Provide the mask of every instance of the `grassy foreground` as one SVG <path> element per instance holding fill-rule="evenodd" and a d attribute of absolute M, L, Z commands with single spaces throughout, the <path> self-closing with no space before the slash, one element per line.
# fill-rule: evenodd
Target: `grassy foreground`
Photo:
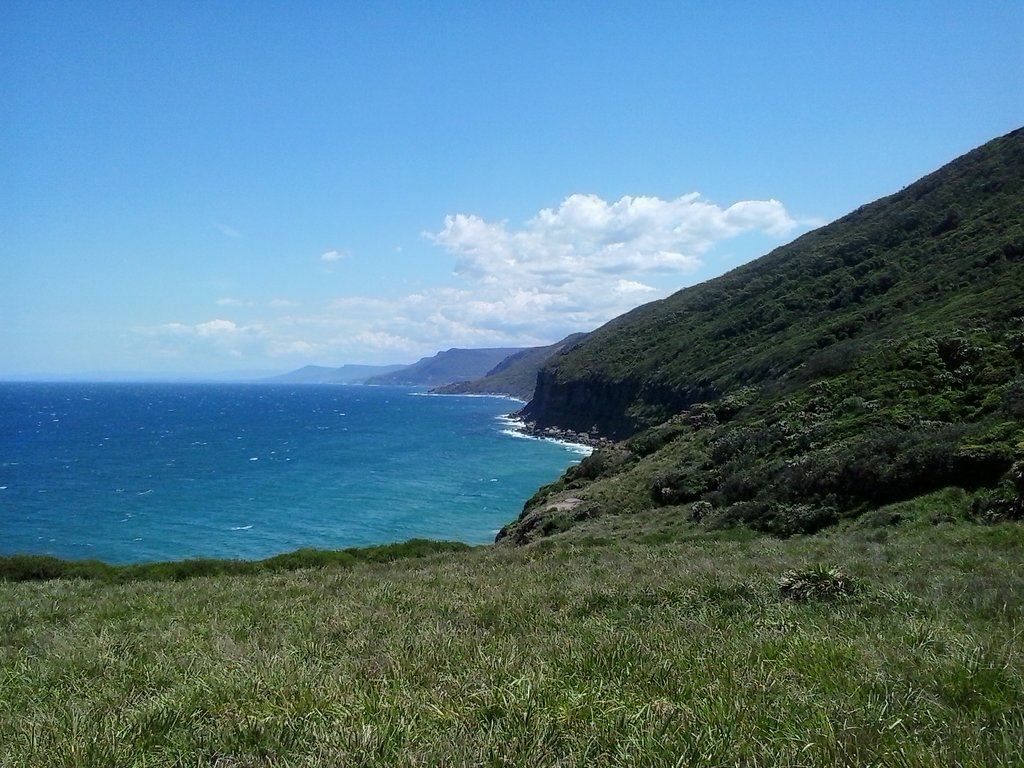
<path fill-rule="evenodd" d="M 0 583 L 0 766 L 26 766 L 587 765 L 760 765 L 1013 766 L 1024 764 L 1024 527 L 940 521 L 900 507 L 905 524 L 889 528 L 854 527 L 824 535 L 778 540 L 736 531 L 663 541 L 656 535 L 560 537 L 523 548 L 485 548 L 393 562 L 359 562 L 348 567 L 121 583 L 83 579 Z M 795 600 L 778 590 L 781 577 L 831 573 L 817 564 L 843 569 L 836 595 L 810 587 Z M 929 503 L 954 507 L 963 501 L 947 492 Z"/>

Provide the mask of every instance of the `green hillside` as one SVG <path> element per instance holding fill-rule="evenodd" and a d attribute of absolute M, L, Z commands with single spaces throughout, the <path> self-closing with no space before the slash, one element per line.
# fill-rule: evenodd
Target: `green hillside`
<path fill-rule="evenodd" d="M 779 534 L 812 531 L 846 516 L 953 484 L 975 492 L 979 515 L 1020 515 L 1021 465 L 1024 439 L 1024 129 L 988 143 L 890 197 L 874 202 L 741 268 L 615 319 L 551 362 L 539 375 L 536 396 L 522 414 L 539 427 L 556 426 L 628 440 L 614 450 L 602 450 L 530 501 L 520 520 L 503 535 L 520 542 L 591 516 L 657 508 L 717 526 L 741 521 Z"/>
<path fill-rule="evenodd" d="M 571 335 L 552 345 L 525 349 L 509 356 L 497 365 L 483 377 L 451 384 L 432 390 L 438 394 L 500 394 L 526 400 L 533 398 L 538 370 L 555 355 L 584 338 L 585 334 L 580 333 Z"/>
<path fill-rule="evenodd" d="M 453 348 L 422 359 L 411 365 L 389 373 L 373 376 L 365 380 L 365 384 L 378 385 L 438 386 L 481 377 L 509 356 L 522 350 L 520 348 L 493 348 L 465 349 Z"/>

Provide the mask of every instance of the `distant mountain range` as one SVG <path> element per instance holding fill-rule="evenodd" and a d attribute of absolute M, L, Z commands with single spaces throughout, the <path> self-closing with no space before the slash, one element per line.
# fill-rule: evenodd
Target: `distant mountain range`
<path fill-rule="evenodd" d="M 530 400 L 533 396 L 539 369 L 554 356 L 568 349 L 585 338 L 586 334 L 578 333 L 569 336 L 555 344 L 541 347 L 527 348 L 508 356 L 482 377 L 467 381 L 461 381 L 436 388 L 432 391 L 438 394 L 493 394 L 506 395 L 524 400 Z"/>
<path fill-rule="evenodd" d="M 380 366 L 347 364 L 339 367 L 330 367 L 309 365 L 294 371 L 264 379 L 268 383 L 327 384 L 362 384 L 372 377 L 389 374 L 407 367 L 403 365 L 390 365 Z"/>
<path fill-rule="evenodd" d="M 577 333 L 549 346 L 525 348 L 450 349 L 422 359 L 411 365 L 372 366 L 368 365 L 346 365 L 335 367 L 310 365 L 284 374 L 262 379 L 266 383 L 398 385 L 432 387 L 431 391 L 438 394 L 500 394 L 528 400 L 532 397 L 539 370 L 551 357 L 568 349 L 582 340 L 586 334 Z"/>
<path fill-rule="evenodd" d="M 455 382 L 479 378 L 483 376 L 508 357 L 521 351 L 523 348 L 497 348 L 465 349 L 453 348 L 424 358 L 413 364 L 394 371 L 374 376 L 366 380 L 366 384 L 381 385 L 396 385 L 437 387 Z"/>
<path fill-rule="evenodd" d="M 528 350 L 521 348 L 496 348 L 466 349 L 452 348 L 429 357 L 425 357 L 410 365 L 401 364 L 380 366 L 347 364 L 339 367 L 330 367 L 311 365 L 280 375 L 264 379 L 265 383 L 391 385 L 437 387 L 481 378 L 509 357 Z M 535 378 L 537 369 L 542 361 L 539 361 L 532 374 Z"/>

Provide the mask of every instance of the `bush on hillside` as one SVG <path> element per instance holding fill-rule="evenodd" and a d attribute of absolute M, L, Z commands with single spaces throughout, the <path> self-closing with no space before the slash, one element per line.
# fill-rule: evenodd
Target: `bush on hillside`
<path fill-rule="evenodd" d="M 125 565 L 110 565 L 94 560 L 75 561 L 37 555 L 16 555 L 0 557 L 0 581 L 25 581 L 80 578 L 119 582 L 150 581 L 179 581 L 200 577 L 253 574 L 267 572 L 333 567 L 349 567 L 360 562 L 389 562 L 402 559 L 419 558 L 441 553 L 465 551 L 471 548 L 463 542 L 412 539 L 405 542 L 340 550 L 302 549 L 261 560 L 194 559 Z"/>
<path fill-rule="evenodd" d="M 994 484 L 1009 467 L 1011 460 L 1006 452 L 971 450 L 962 444 L 964 429 L 953 425 L 941 425 L 934 429 L 924 426 L 909 430 L 885 430 L 868 434 L 858 439 L 835 445 L 788 462 L 777 472 L 775 485 L 784 497 L 791 500 L 837 500 L 845 506 L 854 506 L 860 503 L 883 504 L 901 500 L 949 486 L 973 489 Z"/>
<path fill-rule="evenodd" d="M 709 529 L 718 530 L 742 524 L 761 532 L 784 538 L 796 535 L 815 533 L 837 522 L 840 516 L 839 512 L 834 506 L 796 503 L 786 503 L 758 500 L 737 503 L 715 508 L 704 517 L 704 521 Z"/>
<path fill-rule="evenodd" d="M 107 576 L 112 567 L 95 560 L 69 561 L 50 556 L 17 554 L 0 558 L 0 581 L 35 581 L 62 578 L 97 578 Z"/>
<path fill-rule="evenodd" d="M 579 479 L 592 480 L 612 474 L 633 457 L 631 452 L 613 448 L 599 448 L 585 458 L 578 464 L 568 469 L 565 474 L 566 479 L 570 481 Z"/>
<path fill-rule="evenodd" d="M 985 522 L 994 522 L 1024 519 L 1024 460 L 1019 460 L 1014 463 L 996 488 L 979 491 L 973 499 L 971 510 L 975 517 Z"/>

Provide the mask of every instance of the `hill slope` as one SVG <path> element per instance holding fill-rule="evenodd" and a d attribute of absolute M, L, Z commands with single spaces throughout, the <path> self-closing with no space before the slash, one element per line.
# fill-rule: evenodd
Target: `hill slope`
<path fill-rule="evenodd" d="M 815 358 L 858 346 L 852 342 L 884 339 L 923 328 L 948 330 L 993 322 L 1003 327 L 1018 327 L 1024 309 L 1022 261 L 1024 254 L 1024 128 L 987 144 L 892 196 L 881 199 L 721 277 L 681 291 L 664 300 L 642 306 L 595 331 L 575 349 L 551 362 L 538 381 L 537 395 L 523 414 L 539 423 L 589 431 L 595 424 L 605 435 L 622 437 L 657 423 L 695 403 L 715 399 L 740 386 L 807 378 L 809 372 L 801 369 Z"/>
<path fill-rule="evenodd" d="M 457 382 L 433 390 L 438 394 L 496 394 L 507 395 L 525 400 L 531 399 L 534 393 L 538 372 L 552 357 L 582 340 L 586 334 L 579 333 L 571 335 L 552 345 L 525 349 L 506 358 L 484 376 L 473 380 Z"/>
<path fill-rule="evenodd" d="M 890 197 L 878 201 L 726 275 L 630 312 L 589 335 L 580 345 L 551 361 L 539 374 L 536 395 L 522 413 L 539 427 L 554 426 L 631 439 L 616 450 L 599 452 L 531 500 L 519 521 L 503 533 L 519 542 L 591 515 L 662 508 L 673 514 L 693 514 L 714 525 L 740 521 L 783 534 L 814 530 L 843 516 L 952 484 L 980 492 L 977 508 L 985 514 L 1019 514 L 1021 481 L 1008 472 L 1024 455 L 1024 129 L 988 143 Z"/>
<path fill-rule="evenodd" d="M 388 374 L 371 377 L 366 383 L 381 385 L 439 386 L 483 376 L 510 355 L 520 352 L 522 348 L 497 348 L 463 349 L 453 348 L 423 359 L 414 364 Z"/>

